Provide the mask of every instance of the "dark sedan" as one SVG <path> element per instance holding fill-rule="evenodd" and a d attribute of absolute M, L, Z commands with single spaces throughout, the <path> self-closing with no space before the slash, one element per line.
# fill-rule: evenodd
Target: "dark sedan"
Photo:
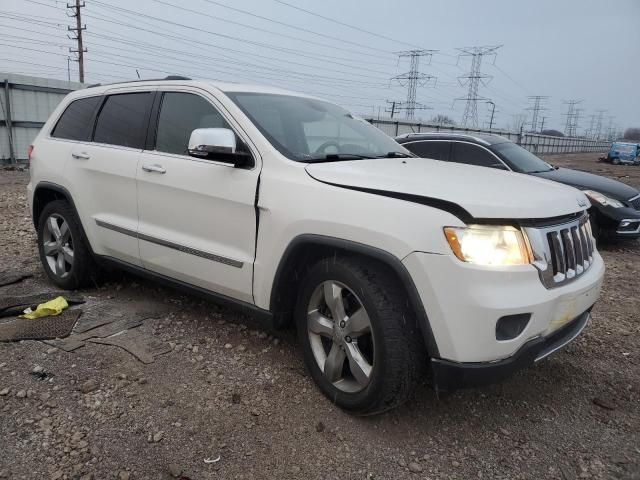
<path fill-rule="evenodd" d="M 395 139 L 414 154 L 421 157 L 500 169 L 531 175 L 562 183 L 582 190 L 590 199 L 592 206 L 590 212 L 595 235 L 603 238 L 640 238 L 640 191 L 623 183 L 604 177 L 572 169 L 554 167 L 523 148 L 499 135 L 440 133 L 406 134 Z"/>

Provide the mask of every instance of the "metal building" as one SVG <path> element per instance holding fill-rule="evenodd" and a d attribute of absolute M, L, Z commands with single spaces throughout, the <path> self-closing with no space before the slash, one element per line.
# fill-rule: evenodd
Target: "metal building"
<path fill-rule="evenodd" d="M 84 87 L 81 83 L 15 74 L 0 73 L 0 79 L 2 90 L 0 94 L 0 164 L 22 162 L 27 160 L 27 149 L 51 113 L 68 92 Z"/>

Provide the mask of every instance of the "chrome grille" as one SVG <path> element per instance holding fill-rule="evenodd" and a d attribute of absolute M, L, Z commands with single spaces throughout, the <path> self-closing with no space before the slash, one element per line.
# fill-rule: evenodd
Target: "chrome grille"
<path fill-rule="evenodd" d="M 568 223 L 544 228 L 532 227 L 525 228 L 534 256 L 534 265 L 539 271 L 542 283 L 548 288 L 554 288 L 565 284 L 577 278 L 590 268 L 593 262 L 593 256 L 596 249 L 587 213 L 580 218 Z"/>
<path fill-rule="evenodd" d="M 640 211 L 640 195 L 639 195 L 635 197 L 634 197 L 629 200 L 629 202 L 633 208 Z"/>

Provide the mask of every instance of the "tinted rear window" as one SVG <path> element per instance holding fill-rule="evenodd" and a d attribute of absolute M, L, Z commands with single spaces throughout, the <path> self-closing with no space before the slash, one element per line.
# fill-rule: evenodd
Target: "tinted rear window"
<path fill-rule="evenodd" d="M 113 95 L 108 96 L 103 107 L 98 115 L 93 142 L 136 148 L 143 148 L 149 111 L 154 96 L 148 92 Z"/>
<path fill-rule="evenodd" d="M 59 119 L 51 134 L 52 137 L 73 140 L 84 141 L 89 140 L 91 134 L 92 122 L 94 113 L 103 97 L 98 96 L 96 97 L 83 98 L 71 102 Z"/>

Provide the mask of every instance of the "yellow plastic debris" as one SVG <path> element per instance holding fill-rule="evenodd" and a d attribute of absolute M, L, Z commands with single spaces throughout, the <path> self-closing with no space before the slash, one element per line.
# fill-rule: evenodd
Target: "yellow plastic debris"
<path fill-rule="evenodd" d="M 68 308 L 68 304 L 65 298 L 61 296 L 44 303 L 38 305 L 36 309 L 31 312 L 20 316 L 28 319 L 35 319 L 48 316 L 52 316 L 59 315 L 64 309 Z"/>

